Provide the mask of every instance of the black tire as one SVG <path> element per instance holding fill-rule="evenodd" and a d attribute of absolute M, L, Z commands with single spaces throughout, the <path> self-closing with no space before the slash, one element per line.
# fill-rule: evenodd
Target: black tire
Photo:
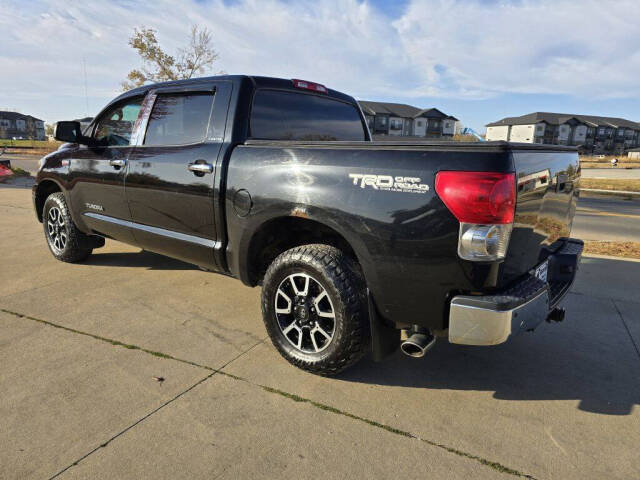
<path fill-rule="evenodd" d="M 46 199 L 43 210 L 43 222 L 45 237 L 49 248 L 55 258 L 63 262 L 74 263 L 84 261 L 92 252 L 93 248 L 86 248 L 87 240 L 87 236 L 78 230 L 71 217 L 64 196 L 62 192 L 57 192 L 52 194 Z"/>
<path fill-rule="evenodd" d="M 262 299 L 263 320 L 271 340 L 282 356 L 295 366 L 312 373 L 326 376 L 335 375 L 358 361 L 368 352 L 370 341 L 365 282 L 356 263 L 337 248 L 320 244 L 311 244 L 287 250 L 277 257 L 269 267 L 263 280 Z M 306 288 L 307 295 L 293 295 L 303 289 L 306 276 L 310 278 Z M 319 335 L 321 327 L 332 336 L 328 341 L 324 333 Z M 291 327 L 291 318 L 297 325 L 286 334 L 287 326 Z M 298 282 L 298 286 L 291 285 L 291 278 Z M 333 319 L 327 318 L 333 312 Z"/>

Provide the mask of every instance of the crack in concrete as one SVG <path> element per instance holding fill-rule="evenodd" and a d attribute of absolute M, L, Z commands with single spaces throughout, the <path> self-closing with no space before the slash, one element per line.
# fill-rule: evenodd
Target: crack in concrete
<path fill-rule="evenodd" d="M 630 330 L 620 310 L 615 301 L 615 300 L 611 299 L 611 301 L 618 315 L 621 320 L 630 339 L 633 345 L 639 360 L 640 360 L 640 349 L 633 336 L 632 335 Z"/>
<path fill-rule="evenodd" d="M 45 320 L 0 308 L 1 312 L 40 323 L 49 326 L 109 343 L 115 346 L 136 350 L 159 357 L 184 363 L 212 372 L 188 388 L 141 418 L 51 477 L 55 478 L 71 468 L 133 428 L 166 406 L 170 404 L 210 378 L 217 374 L 258 387 L 265 392 L 278 395 L 298 403 L 305 403 L 330 413 L 353 419 L 397 435 L 418 440 L 431 446 L 439 448 L 457 456 L 472 460 L 499 472 L 530 480 L 537 480 L 536 477 L 479 456 L 458 449 L 382 423 L 294 394 L 253 382 L 247 379 L 222 371 L 226 367 L 264 342 L 266 338 L 258 342 L 236 356 L 217 369 L 191 361 L 141 347 L 64 326 Z"/>
<path fill-rule="evenodd" d="M 51 477 L 49 478 L 54 479 L 78 464 L 102 448 L 106 448 L 109 444 L 135 427 L 165 407 L 186 394 L 212 377 L 216 374 L 222 374 L 221 370 L 199 365 L 193 362 L 187 361 L 167 355 L 163 355 L 164 358 L 193 365 L 211 371 L 208 375 L 175 396 L 155 409 L 145 415 L 101 444 L 72 463 Z M 264 341 L 263 339 L 225 363 L 220 369 L 224 368 L 234 361 L 247 353 Z M 111 340 L 109 343 L 116 345 L 123 346 L 120 342 L 114 343 Z M 141 348 L 136 348 L 146 353 L 152 352 Z M 92 334 L 86 334 L 95 338 Z M 83 333 L 81 332 L 73 332 L 76 333 Z"/>
<path fill-rule="evenodd" d="M 142 417 L 135 422 L 90 451 L 49 478 L 53 479 L 58 477 L 84 460 L 99 450 L 108 446 L 112 442 L 148 418 L 187 393 L 210 378 L 218 372 L 214 371 L 209 374 L 185 390 Z"/>

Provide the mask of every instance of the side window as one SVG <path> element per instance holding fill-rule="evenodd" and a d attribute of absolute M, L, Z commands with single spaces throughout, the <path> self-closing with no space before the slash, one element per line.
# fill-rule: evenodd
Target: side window
<path fill-rule="evenodd" d="M 144 145 L 182 145 L 196 143 L 204 141 L 206 136 L 213 103 L 213 94 L 191 94 L 174 94 L 158 95 L 149 118 L 146 135 L 144 141 Z"/>
<path fill-rule="evenodd" d="M 117 105 L 108 111 L 97 121 L 94 133 L 94 138 L 98 144 L 105 146 L 124 146 L 129 145 L 134 125 L 138 116 L 143 98 L 139 97 Z"/>

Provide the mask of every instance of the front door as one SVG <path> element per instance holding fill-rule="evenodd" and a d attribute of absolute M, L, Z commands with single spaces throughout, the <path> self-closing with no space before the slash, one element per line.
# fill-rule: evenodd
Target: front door
<path fill-rule="evenodd" d="M 134 147 L 131 143 L 132 132 L 141 107 L 142 97 L 133 97 L 118 103 L 108 108 L 98 117 L 91 132 L 92 142 L 90 146 L 80 146 L 71 154 L 69 167 L 70 181 L 69 195 L 74 220 L 79 224 L 96 233 L 128 243 L 135 244 L 135 240 L 129 227 L 130 214 L 124 190 L 124 182 L 128 159 Z"/>
<path fill-rule="evenodd" d="M 138 243 L 145 249 L 167 255 L 214 270 L 218 269 L 214 257 L 214 251 L 218 245 L 214 217 L 214 176 L 218 155 L 221 149 L 229 95 L 221 95 L 221 89 L 212 84 L 207 85 L 159 89 L 151 92 L 145 101 L 151 109 L 147 119 L 143 120 L 137 147 L 130 157 L 125 187 L 132 218 L 132 227 Z"/>

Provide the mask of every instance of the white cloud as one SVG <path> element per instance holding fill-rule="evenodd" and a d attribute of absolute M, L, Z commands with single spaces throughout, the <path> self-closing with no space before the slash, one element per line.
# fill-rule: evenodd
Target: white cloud
<path fill-rule="evenodd" d="M 596 0 L 519 1 L 514 3 L 444 0 L 411 0 L 401 18 L 392 19 L 363 0 L 305 0 L 298 2 L 272 0 L 206 1 L 202 2 L 159 0 L 143 3 L 126 0 L 79 2 L 64 0 L 45 0 L 38 2 L 0 2 L 0 29 L 3 37 L 0 52 L 0 108 L 13 106 L 50 120 L 85 114 L 83 57 L 86 63 L 90 115 L 118 93 L 120 82 L 139 61 L 126 42 L 134 27 L 142 25 L 156 28 L 162 45 L 172 52 L 185 42 L 191 23 L 206 25 L 214 32 L 215 45 L 221 56 L 218 67 L 228 72 L 306 78 L 364 98 L 405 98 L 409 101 L 425 97 L 484 98 L 506 93 L 553 93 L 592 97 L 637 97 L 640 74 L 640 11 L 636 0 L 620 0 L 613 3 Z"/>

